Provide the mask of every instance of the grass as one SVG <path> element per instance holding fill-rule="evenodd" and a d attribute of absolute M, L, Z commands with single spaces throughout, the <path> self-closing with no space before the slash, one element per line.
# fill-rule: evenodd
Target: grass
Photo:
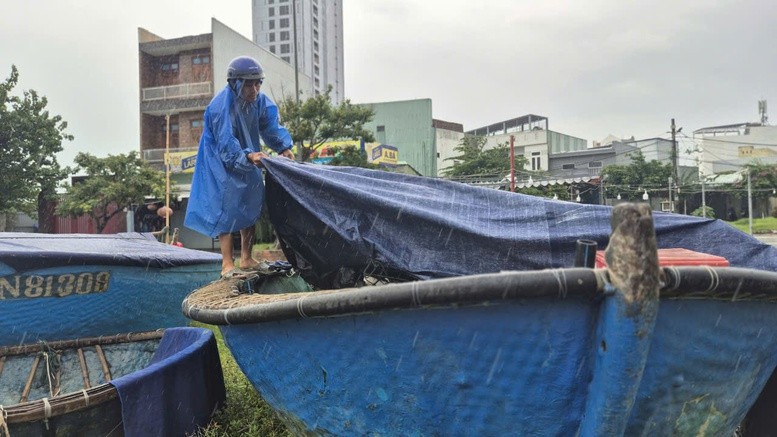
<path fill-rule="evenodd" d="M 292 435 L 287 428 L 278 418 L 273 410 L 259 395 L 240 369 L 226 346 L 220 331 L 217 327 L 196 322 L 192 322 L 192 326 L 207 328 L 212 330 L 216 337 L 223 371 L 227 397 L 225 406 L 216 413 L 209 425 L 198 433 L 198 437 L 266 436 L 271 437 L 284 437 Z"/>
<path fill-rule="evenodd" d="M 771 217 L 764 218 L 753 218 L 753 234 L 770 233 L 777 230 L 777 218 Z M 736 228 L 746 233 L 749 233 L 749 218 L 744 218 L 731 222 L 727 222 Z"/>
<path fill-rule="evenodd" d="M 253 245 L 253 253 L 259 252 L 263 250 L 270 250 L 275 249 L 275 243 L 258 243 Z"/>

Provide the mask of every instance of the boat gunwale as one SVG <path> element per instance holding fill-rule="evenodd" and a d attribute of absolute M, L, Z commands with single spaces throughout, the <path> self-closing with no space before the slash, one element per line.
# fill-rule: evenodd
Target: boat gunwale
<path fill-rule="evenodd" d="M 0 406 L 0 412 L 7 424 L 44 420 L 78 411 L 108 402 L 118 397 L 118 391 L 109 381 L 80 391 L 67 393 L 47 399 L 50 413 L 46 415 L 46 406 L 43 399 L 5 406 Z M 109 345 L 161 339 L 164 333 L 164 328 L 160 330 L 67 340 L 0 347 L 0 357 L 15 356 L 40 352 L 52 349 L 76 349 L 84 347 Z"/>
<path fill-rule="evenodd" d="M 372 311 L 484 304 L 500 301 L 537 298 L 577 296 L 593 299 L 604 297 L 610 287 L 608 269 L 568 268 L 531 271 L 514 271 L 400 283 L 368 287 L 283 294 L 224 296 L 222 307 L 213 308 L 198 302 L 198 293 L 203 293 L 204 288 L 193 292 L 182 302 L 182 310 L 185 316 L 197 321 L 217 325 L 261 323 L 291 319 L 353 315 Z M 695 299 L 741 301 L 749 300 L 777 303 L 777 273 L 754 269 L 731 267 L 684 266 L 662 268 L 663 282 L 661 299 Z M 755 289 L 759 292 L 743 292 L 742 289 Z"/>

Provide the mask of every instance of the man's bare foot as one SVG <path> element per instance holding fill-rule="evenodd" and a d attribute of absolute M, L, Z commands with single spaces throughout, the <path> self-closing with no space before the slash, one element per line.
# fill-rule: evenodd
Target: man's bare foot
<path fill-rule="evenodd" d="M 262 263 L 252 258 L 245 260 L 241 259 L 239 264 L 241 269 L 247 270 L 252 269 L 258 268 Z"/>

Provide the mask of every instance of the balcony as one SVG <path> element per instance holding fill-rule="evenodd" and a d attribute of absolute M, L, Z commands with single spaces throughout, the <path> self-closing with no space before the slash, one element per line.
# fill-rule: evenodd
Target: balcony
<path fill-rule="evenodd" d="M 198 83 L 187 83 L 168 86 L 144 88 L 142 90 L 141 101 L 146 102 L 173 99 L 182 99 L 212 96 L 212 86 L 211 82 L 202 82 Z"/>

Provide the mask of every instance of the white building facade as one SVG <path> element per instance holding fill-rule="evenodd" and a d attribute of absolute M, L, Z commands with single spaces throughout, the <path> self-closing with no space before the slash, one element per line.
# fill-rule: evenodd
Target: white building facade
<path fill-rule="evenodd" d="M 333 102 L 338 103 L 344 99 L 343 0 L 299 0 L 294 5 L 292 0 L 252 0 L 253 42 L 276 55 L 293 67 L 295 62 L 295 46 L 297 51 L 297 63 L 299 71 L 312 78 L 312 88 L 300 87 L 301 97 L 322 93 L 331 85 Z M 294 44 L 295 24 L 297 44 Z"/>
<path fill-rule="evenodd" d="M 699 168 L 700 175 L 709 176 L 718 173 L 740 170 L 743 166 L 757 160 L 764 164 L 777 164 L 777 126 L 771 126 L 758 123 L 741 123 L 736 124 L 703 128 L 694 131 L 694 140 L 698 146 Z"/>

